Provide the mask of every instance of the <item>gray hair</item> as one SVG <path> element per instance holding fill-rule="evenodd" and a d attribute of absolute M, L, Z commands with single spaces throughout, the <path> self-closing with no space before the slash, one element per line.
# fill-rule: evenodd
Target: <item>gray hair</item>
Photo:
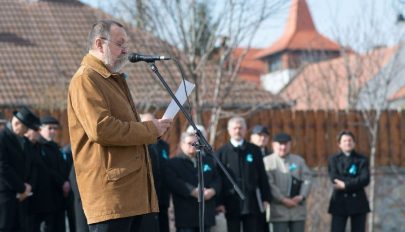
<path fill-rule="evenodd" d="M 230 118 L 227 124 L 227 129 L 230 129 L 231 125 L 234 124 L 239 124 L 243 126 L 245 128 L 247 128 L 246 121 L 243 117 L 238 116 L 234 116 L 236 117 L 232 117 L 231 120 Z"/>
<path fill-rule="evenodd" d="M 190 137 L 194 137 L 196 135 L 194 133 L 184 132 L 183 132 L 180 137 L 180 142 L 184 142 L 186 138 Z"/>
<path fill-rule="evenodd" d="M 110 30 L 112 25 L 116 25 L 119 27 L 124 28 L 124 26 L 120 23 L 116 21 L 112 20 L 101 20 L 94 24 L 93 25 L 91 30 L 89 33 L 87 43 L 87 50 L 91 50 L 93 46 L 93 44 L 96 38 L 99 37 L 107 39 L 109 39 L 110 35 Z"/>

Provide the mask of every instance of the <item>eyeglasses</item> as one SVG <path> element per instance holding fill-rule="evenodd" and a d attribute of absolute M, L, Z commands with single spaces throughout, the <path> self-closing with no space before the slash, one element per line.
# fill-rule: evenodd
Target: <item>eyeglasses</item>
<path fill-rule="evenodd" d="M 192 146 L 196 143 L 192 142 L 183 142 L 186 144 L 190 146 Z"/>
<path fill-rule="evenodd" d="M 125 44 L 121 44 L 116 42 L 103 37 L 100 37 L 101 39 L 109 42 L 121 49 L 123 50 L 127 50 L 128 48 L 129 47 Z"/>

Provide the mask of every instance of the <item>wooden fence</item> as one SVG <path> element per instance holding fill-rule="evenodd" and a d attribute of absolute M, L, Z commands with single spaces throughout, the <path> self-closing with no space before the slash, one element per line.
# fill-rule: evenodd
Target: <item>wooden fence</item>
<path fill-rule="evenodd" d="M 357 139 L 357 150 L 367 155 L 370 153 L 370 141 L 368 129 L 365 125 L 363 118 L 360 112 L 354 111 L 302 111 L 280 110 L 264 110 L 245 117 L 249 128 L 257 124 L 261 124 L 267 126 L 271 136 L 278 132 L 283 131 L 292 135 L 293 139 L 293 145 L 292 152 L 302 155 L 311 167 L 320 167 L 326 165 L 328 157 L 338 151 L 336 136 L 342 129 L 347 129 L 353 132 Z M 376 161 L 377 165 L 384 166 L 394 165 L 395 166 L 405 166 L 405 111 L 384 111 L 379 122 L 379 132 Z M 178 153 L 177 146 L 179 137 L 181 133 L 188 125 L 184 117 L 180 115 L 175 119 L 174 124 L 170 130 L 164 137 L 171 145 L 171 155 Z M 41 110 L 35 111 L 39 116 L 52 115 L 59 119 L 62 125 L 62 129 L 59 140 L 61 144 L 67 144 L 69 140 L 67 125 L 67 115 L 65 110 L 59 111 L 48 111 Z M 213 146 L 215 150 L 229 139 L 226 128 L 227 119 L 222 119 L 218 126 L 217 137 Z M 12 116 L 13 109 L 4 109 L 0 109 L 8 119 Z M 203 117 L 206 126 L 208 124 L 209 112 L 206 112 Z M 250 130 L 246 137 L 249 138 Z"/>

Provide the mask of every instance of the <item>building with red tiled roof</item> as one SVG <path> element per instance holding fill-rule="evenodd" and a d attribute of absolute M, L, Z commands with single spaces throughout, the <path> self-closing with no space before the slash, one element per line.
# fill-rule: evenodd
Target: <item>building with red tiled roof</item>
<path fill-rule="evenodd" d="M 319 33 L 316 28 L 312 19 L 306 0 L 292 0 L 288 18 L 283 35 L 273 44 L 268 48 L 264 49 L 256 54 L 256 58 L 264 61 L 267 65 L 267 70 L 266 74 L 261 76 L 261 81 L 263 88 L 277 95 L 281 89 L 289 82 L 299 68 L 303 65 L 335 58 L 340 56 L 340 45 L 324 36 Z"/>
<path fill-rule="evenodd" d="M 255 54 L 246 57 L 242 60 L 240 78 L 258 83 L 259 78 L 261 87 L 279 96 L 289 102 L 295 102 L 293 108 L 301 110 L 314 109 L 393 108 L 405 107 L 405 90 L 401 87 L 405 85 L 405 72 L 401 72 L 405 67 L 405 62 L 399 62 L 405 59 L 403 45 L 389 48 L 378 47 L 364 54 L 357 54 L 348 49 L 342 49 L 340 45 L 320 34 L 315 27 L 305 0 L 292 0 L 290 11 L 284 34 L 273 44 L 269 48 L 261 49 L 251 49 L 248 54 Z M 239 48 L 235 54 L 240 54 L 243 49 Z M 250 69 L 249 76 L 243 71 Z M 263 72 L 263 64 L 266 70 Z"/>
<path fill-rule="evenodd" d="M 260 86 L 260 75 L 261 75 L 266 72 L 266 63 L 256 58 L 257 53 L 262 51 L 262 49 L 254 48 L 247 49 L 243 48 L 236 48 L 233 52 L 233 56 L 237 57 L 242 56 L 244 56 L 242 60 L 241 61 L 239 72 L 238 74 L 240 79 L 248 81 L 254 83 L 258 86 Z"/>
<path fill-rule="evenodd" d="M 288 84 L 281 90 L 281 94 L 284 98 L 295 102 L 294 109 L 300 110 L 317 109 L 328 109 L 335 110 L 367 107 L 359 105 L 365 103 L 361 101 L 371 101 L 371 103 L 366 103 L 370 106 L 380 100 L 374 93 L 377 93 L 377 89 L 384 90 L 389 87 L 379 83 L 379 86 L 368 87 L 373 91 L 367 92 L 366 86 L 379 75 L 385 75 L 383 72 L 384 68 L 394 59 L 398 48 L 382 48 L 361 55 L 357 54 L 349 54 L 346 56 L 327 61 L 309 64 L 300 69 L 289 84 Z M 385 76 L 383 77 L 389 79 L 394 83 L 390 83 L 395 86 L 394 80 L 396 75 L 392 73 L 386 73 L 393 76 Z"/>
<path fill-rule="evenodd" d="M 38 108 L 50 109 L 55 108 L 64 109 L 66 105 L 66 92 L 69 81 L 79 66 L 82 58 L 86 52 L 86 45 L 87 35 L 91 27 L 97 20 L 112 17 L 101 11 L 90 7 L 76 0 L 0 0 L 0 107 L 17 107 L 21 105 L 28 105 Z M 129 74 L 127 81 L 136 104 L 141 108 L 148 106 L 159 108 L 167 106 L 171 99 L 145 63 L 130 64 L 123 70 Z M 261 89 L 253 84 L 238 80 L 229 95 L 225 96 L 223 100 L 225 108 L 235 108 L 251 107 L 259 104 L 268 105 L 281 100 L 272 94 Z M 181 54 L 178 50 L 148 33 L 127 25 L 130 42 L 129 47 L 131 51 L 148 54 Z M 167 78 L 168 83 L 174 90 L 179 85 L 180 81 L 179 71 L 173 62 L 168 61 L 164 63 L 157 63 L 162 75 Z M 201 94 L 205 107 L 210 107 L 214 104 L 213 99 L 214 71 L 206 74 L 207 82 L 198 87 L 204 89 Z"/>
<path fill-rule="evenodd" d="M 278 94 L 281 89 L 287 84 L 295 74 L 297 69 L 306 64 L 317 62 L 339 57 L 341 46 L 337 43 L 329 39 L 318 32 L 312 19 L 306 0 L 292 0 L 288 18 L 283 35 L 274 43 L 270 47 L 263 49 L 251 49 L 251 53 L 255 56 L 246 57 L 242 62 L 240 75 L 242 79 L 251 80 L 256 83 L 260 80 L 261 86 L 274 94 Z M 251 68 L 250 75 L 243 70 Z M 254 71 L 250 66 L 255 67 Z M 262 72 L 258 75 L 255 73 Z"/>
<path fill-rule="evenodd" d="M 337 56 L 340 50 L 340 45 L 319 33 L 316 28 L 312 19 L 306 0 L 292 0 L 290 11 L 287 23 L 285 27 L 284 34 L 273 44 L 269 47 L 256 54 L 256 58 L 265 59 L 282 52 L 286 60 L 290 60 L 296 58 L 290 53 L 294 51 L 318 51 L 323 53 L 328 52 Z M 290 63 L 285 64 L 289 67 L 299 65 L 294 62 Z"/>

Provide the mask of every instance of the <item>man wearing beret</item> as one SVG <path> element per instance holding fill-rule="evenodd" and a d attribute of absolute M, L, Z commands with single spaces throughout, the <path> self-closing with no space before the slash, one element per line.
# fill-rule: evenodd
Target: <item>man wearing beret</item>
<path fill-rule="evenodd" d="M 306 199 L 310 191 L 311 183 L 311 174 L 303 158 L 298 155 L 290 153 L 291 147 L 291 135 L 284 133 L 278 133 L 273 138 L 272 146 L 274 151 L 271 155 L 264 158 L 264 164 L 268 177 L 273 196 L 273 201 L 271 205 L 271 212 L 270 221 L 273 223 L 273 232 L 283 232 L 287 231 L 292 232 L 304 232 L 305 228 L 306 210 Z"/>
<path fill-rule="evenodd" d="M 25 207 L 22 204 L 27 198 L 32 195 L 32 184 L 29 180 L 30 176 L 30 160 L 24 149 L 25 145 L 28 141 L 24 136 L 28 129 L 29 128 L 36 130 L 39 125 L 39 119 L 27 107 L 23 107 L 18 111 L 14 112 L 14 115 L 11 120 L 0 134 L 0 231 L 5 232 L 9 232 L 23 230 L 27 214 Z"/>

